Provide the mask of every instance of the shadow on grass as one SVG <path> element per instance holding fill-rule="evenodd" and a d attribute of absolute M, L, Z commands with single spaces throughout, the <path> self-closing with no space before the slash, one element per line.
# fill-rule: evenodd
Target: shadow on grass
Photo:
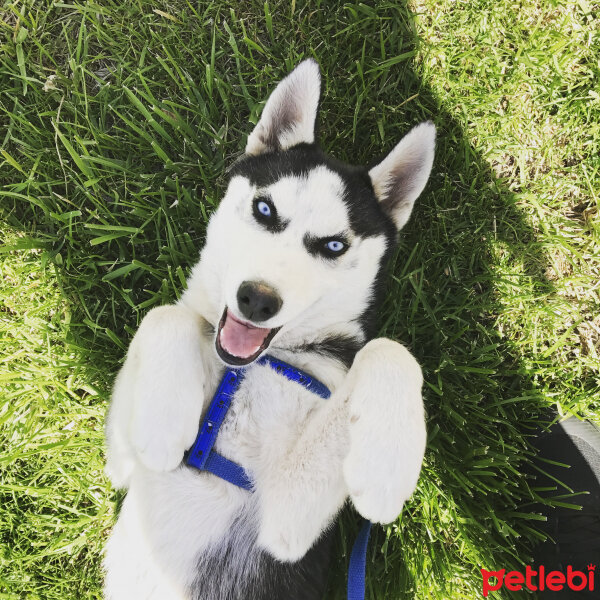
<path fill-rule="evenodd" d="M 42 26 L 29 30 L 43 48 L 53 39 L 51 57 L 26 46 L 28 75 L 37 79 L 22 97 L 23 79 L 15 78 L 0 98 L 11 119 L 3 146 L 20 168 L 6 167 L 2 191 L 5 223 L 26 234 L 12 249 L 35 247 L 58 268 L 60 285 L 73 310 L 70 333 L 83 358 L 115 375 L 136 325 L 150 306 L 175 301 L 201 246 L 208 216 L 224 190 L 225 168 L 239 152 L 263 101 L 278 80 L 303 57 L 314 55 L 322 65 L 324 80 L 320 138 L 325 148 L 339 158 L 363 165 L 389 150 L 412 125 L 431 118 L 438 128 L 437 156 L 431 181 L 401 239 L 381 316 L 381 334 L 406 342 L 425 370 L 429 444 L 418 492 L 406 507 L 400 522 L 376 533 L 370 549 L 369 584 L 371 598 L 404 598 L 480 593 L 479 567 L 502 568 L 529 562 L 529 540 L 536 537 L 529 512 L 535 496 L 522 468 L 533 457 L 527 440 L 540 429 L 540 417 L 549 404 L 536 379 L 535 358 L 524 356 L 513 339 L 519 331 L 498 332 L 497 317 L 505 308 L 502 295 L 522 288 L 525 302 L 553 294 L 543 250 L 515 203 L 517 199 L 475 151 L 461 125 L 421 81 L 411 62 L 419 49 L 412 15 L 405 6 L 383 3 L 377 11 L 362 4 L 328 3 L 326 14 L 301 7 L 292 16 L 287 4 L 231 10 L 217 4 L 181 5 L 174 21 L 124 3 L 98 14 L 48 5 Z M 329 598 L 342 598 L 354 516 L 345 514 Z M 4 60 L 8 70 L 18 75 L 17 54 Z M 39 89 L 50 73 L 57 74 L 48 93 Z M 520 272 L 510 272 L 514 263 L 522 264 Z M 67 59 L 77 53 L 76 65 Z"/>

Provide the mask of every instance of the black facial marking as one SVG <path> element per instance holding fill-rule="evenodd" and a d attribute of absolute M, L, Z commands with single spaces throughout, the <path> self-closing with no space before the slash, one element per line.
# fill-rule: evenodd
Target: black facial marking
<path fill-rule="evenodd" d="M 257 196 L 253 201 L 253 214 L 257 222 L 264 226 L 267 230 L 273 233 L 278 233 L 284 231 L 289 222 L 289 221 L 280 218 L 274 205 L 270 197 L 266 196 Z M 262 202 L 271 210 L 269 215 L 263 214 L 260 210 Z"/>
<path fill-rule="evenodd" d="M 258 187 L 266 187 L 286 176 L 307 176 L 312 169 L 323 166 L 340 176 L 345 188 L 344 202 L 348 210 L 350 225 L 354 233 L 361 237 L 369 237 L 382 234 L 394 240 L 396 236 L 396 229 L 390 217 L 385 214 L 376 198 L 366 167 L 348 165 L 326 155 L 314 144 L 300 144 L 284 151 L 271 152 L 255 156 L 244 155 L 234 163 L 230 171 L 231 176 L 241 175 L 247 178 Z"/>
<path fill-rule="evenodd" d="M 386 250 L 380 262 L 378 272 L 371 290 L 371 297 L 364 311 L 357 320 L 362 328 L 367 340 L 371 339 L 376 333 L 377 317 L 377 308 L 383 298 L 385 267 L 388 263 L 397 240 L 397 230 L 391 218 L 386 213 L 377 199 L 366 167 L 348 165 L 328 156 L 315 144 L 299 144 L 287 150 L 265 153 L 258 156 L 245 155 L 236 161 L 230 171 L 231 176 L 239 175 L 247 178 L 258 187 L 266 187 L 286 176 L 307 176 L 312 169 L 323 166 L 340 176 L 345 188 L 343 200 L 347 208 L 350 226 L 355 235 L 363 238 L 382 235 L 386 240 Z"/>
<path fill-rule="evenodd" d="M 358 338 L 341 335 L 328 337 L 318 341 L 307 343 L 299 349 L 300 351 L 313 352 L 323 356 L 337 359 L 348 368 L 352 365 L 355 356 L 362 344 Z"/>
<path fill-rule="evenodd" d="M 320 256 L 329 259 L 336 259 L 341 256 L 347 251 L 349 244 L 345 237 L 341 234 L 328 237 L 318 237 L 306 234 L 303 239 L 303 243 L 310 254 L 314 256 Z M 329 242 L 339 242 L 343 247 L 340 251 L 334 251 L 328 247 Z"/>

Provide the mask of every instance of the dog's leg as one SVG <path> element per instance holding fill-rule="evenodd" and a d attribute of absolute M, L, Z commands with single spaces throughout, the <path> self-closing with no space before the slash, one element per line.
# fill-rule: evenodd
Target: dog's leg
<path fill-rule="evenodd" d="M 258 543 L 278 559 L 292 561 L 304 555 L 340 509 L 348 493 L 359 512 L 371 520 L 384 523 L 394 520 L 401 511 L 404 502 L 413 492 L 419 475 L 425 447 L 426 434 L 421 393 L 422 377 L 420 368 L 410 353 L 398 343 L 383 338 L 367 344 L 358 354 L 344 382 L 328 401 L 311 415 L 295 445 L 286 452 L 283 460 L 261 474 L 259 485 L 261 521 Z"/>
<path fill-rule="evenodd" d="M 200 317 L 183 306 L 165 306 L 151 310 L 143 320 L 130 346 L 126 361 L 116 380 L 107 425 L 107 471 L 116 487 L 126 487 L 137 459 L 148 468 L 157 471 L 170 471 L 180 464 L 185 450 L 191 446 L 196 436 L 204 400 L 204 371 L 202 357 L 203 340 Z"/>
<path fill-rule="evenodd" d="M 339 511 L 348 494 L 342 472 L 342 463 L 348 451 L 348 407 L 344 396 L 335 392 L 323 405 L 313 412 L 303 425 L 302 433 L 293 445 L 283 451 L 283 457 L 277 461 L 266 455 L 263 469 L 256 473 L 260 515 L 260 524 L 258 544 L 276 558 L 283 561 L 295 561 L 304 556 Z M 266 454 L 271 454 L 267 446 Z"/>
<path fill-rule="evenodd" d="M 380 338 L 368 343 L 357 355 L 348 376 L 350 423 L 350 450 L 344 462 L 343 471 L 352 502 L 360 514 L 371 521 L 386 523 L 393 521 L 400 514 L 403 504 L 412 494 L 417 484 L 426 445 L 426 431 L 421 389 L 423 380 L 421 370 L 415 359 L 405 347 L 391 340 Z"/>
<path fill-rule="evenodd" d="M 105 470 L 114 487 L 119 488 L 128 488 L 130 477 L 135 465 L 135 454 L 129 439 L 129 425 L 132 413 L 135 378 L 137 374 L 137 362 L 131 352 L 116 379 L 113 389 L 110 407 L 106 421 L 106 434 L 107 458 Z"/>

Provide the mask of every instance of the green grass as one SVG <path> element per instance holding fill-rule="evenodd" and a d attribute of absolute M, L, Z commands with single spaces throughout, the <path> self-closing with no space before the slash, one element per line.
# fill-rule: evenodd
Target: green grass
<path fill-rule="evenodd" d="M 176 300 L 202 243 L 207 220 L 223 192 L 226 168 L 239 153 L 269 91 L 303 57 L 314 56 L 322 65 L 324 84 L 320 136 L 325 149 L 344 160 L 366 164 L 384 153 L 415 123 L 432 118 L 439 130 L 437 157 L 431 181 L 402 237 L 381 316 L 381 333 L 406 342 L 424 366 L 430 442 L 418 490 L 398 522 L 377 532 L 370 547 L 368 594 L 371 599 L 429 598 L 468 599 L 481 595 L 480 567 L 498 568 L 529 563 L 538 521 L 533 505 L 540 491 L 521 471 L 535 459 L 529 445 L 549 407 L 560 413 L 599 420 L 600 281 L 598 193 L 600 186 L 600 7 L 592 1 L 416 0 L 412 3 L 304 2 L 91 1 L 5 0 L 0 8 L 0 197 L 2 234 L 0 312 L 0 465 L 0 599 L 100 598 L 100 551 L 114 517 L 116 498 L 103 474 L 102 425 L 112 381 L 137 324 L 150 307 Z M 346 516 L 328 598 L 342 599 L 353 518 Z M 578 504 L 563 488 L 555 490 L 545 502 Z"/>

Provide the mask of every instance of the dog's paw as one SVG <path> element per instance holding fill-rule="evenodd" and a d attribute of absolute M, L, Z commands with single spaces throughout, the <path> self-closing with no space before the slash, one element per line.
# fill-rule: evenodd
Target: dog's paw
<path fill-rule="evenodd" d="M 110 449 L 110 445 L 107 451 L 107 458 L 104 471 L 111 482 L 114 488 L 119 489 L 127 488 L 132 473 L 135 467 L 135 460 L 131 452 L 121 453 Z"/>
<path fill-rule="evenodd" d="M 181 462 L 185 451 L 192 445 L 197 434 L 204 400 L 204 372 L 200 348 L 201 343 L 197 319 L 180 307 L 162 307 L 149 313 L 142 324 L 132 347 L 132 381 L 133 407 L 130 429 L 131 444 L 142 464 L 153 471 L 167 471 L 175 469 Z"/>
<path fill-rule="evenodd" d="M 369 451 L 361 453 L 356 444 L 351 450 L 344 463 L 344 477 L 350 493 L 350 498 L 356 509 L 362 516 L 374 522 L 387 523 L 394 521 L 401 512 L 404 502 L 410 498 L 416 486 L 422 462 L 422 452 L 416 452 L 411 456 L 405 456 L 398 465 L 391 465 L 389 459 L 385 455 L 375 456 L 366 452 L 374 452 L 372 447 Z M 380 449 L 384 452 L 388 450 L 381 445 Z"/>
<path fill-rule="evenodd" d="M 296 527 L 289 531 L 284 531 L 277 519 L 268 519 L 263 522 L 257 542 L 259 546 L 265 550 L 276 559 L 283 562 L 295 562 L 301 559 L 309 549 L 314 540 L 308 540 L 301 530 Z"/>
<path fill-rule="evenodd" d="M 344 476 L 351 499 L 359 513 L 370 520 L 382 523 L 392 522 L 400 513 L 403 505 L 415 489 L 421 468 L 426 442 L 426 433 L 421 393 L 422 379 L 420 367 L 410 353 L 401 345 L 387 339 L 379 339 L 371 341 L 358 353 L 348 376 L 348 388 L 350 449 L 343 466 Z"/>
<path fill-rule="evenodd" d="M 139 459 L 145 467 L 151 470 L 159 472 L 164 472 L 171 471 L 177 468 L 182 461 L 186 447 L 184 443 L 176 439 L 169 439 L 165 435 L 163 429 L 153 431 L 138 431 L 132 432 L 133 442 L 134 448 Z"/>
<path fill-rule="evenodd" d="M 201 382 L 196 383 L 195 389 L 185 389 L 173 382 L 169 382 L 170 385 L 160 385 L 157 384 L 150 389 L 141 384 L 135 392 L 143 394 L 137 401 L 131 426 L 131 443 L 140 461 L 149 469 L 160 472 L 174 470 L 181 463 L 184 453 L 193 444 L 198 431 L 202 398 L 197 386 L 201 386 Z M 161 382 L 166 383 L 164 377 Z"/>

